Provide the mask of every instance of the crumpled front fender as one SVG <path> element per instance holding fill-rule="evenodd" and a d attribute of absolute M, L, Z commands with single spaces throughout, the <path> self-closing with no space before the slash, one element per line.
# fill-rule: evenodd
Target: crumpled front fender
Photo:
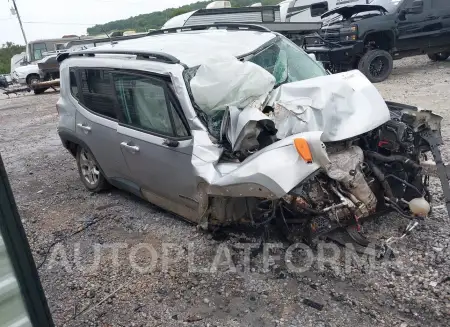
<path fill-rule="evenodd" d="M 330 163 L 325 146 L 321 140 L 322 132 L 305 132 L 285 138 L 269 146 L 249 157 L 243 163 L 229 162 L 220 162 L 213 160 L 211 151 L 203 151 L 204 154 L 208 154 L 210 160 L 202 160 L 200 156 L 202 151 L 198 151 L 199 156 L 195 156 L 193 162 L 198 177 L 204 193 L 211 195 L 237 197 L 256 197 L 272 199 L 276 199 L 285 195 L 313 173 Z M 312 153 L 313 163 L 306 163 L 299 155 L 294 145 L 294 139 L 301 138 L 306 139 Z M 203 141 L 203 147 L 207 144 Z M 219 157 L 219 151 L 215 154 Z"/>

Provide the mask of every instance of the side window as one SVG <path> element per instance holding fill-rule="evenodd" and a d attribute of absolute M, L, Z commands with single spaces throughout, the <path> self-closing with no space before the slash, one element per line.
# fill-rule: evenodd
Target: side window
<path fill-rule="evenodd" d="M 77 82 L 76 78 L 76 74 L 74 70 L 70 70 L 70 87 L 72 96 L 79 100 L 79 94 Z"/>
<path fill-rule="evenodd" d="M 115 119 L 117 118 L 114 108 L 114 91 L 109 72 L 101 69 L 83 69 L 80 71 L 81 77 L 81 83 L 82 103 L 88 109 L 100 115 Z"/>
<path fill-rule="evenodd" d="M 450 9 L 450 1 L 448 0 L 432 0 L 431 4 L 433 9 Z"/>
<path fill-rule="evenodd" d="M 43 53 L 47 51 L 47 48 L 45 43 L 34 43 L 33 45 L 32 43 L 33 50 L 32 57 L 33 55 L 32 61 L 37 60 L 39 60 L 43 58 Z"/>
<path fill-rule="evenodd" d="M 320 16 L 326 12 L 328 11 L 328 2 L 324 1 L 326 2 L 321 2 L 312 4 L 311 7 L 311 16 L 314 17 Z"/>
<path fill-rule="evenodd" d="M 176 133 L 177 136 L 181 137 L 185 137 L 189 135 L 187 130 L 185 126 L 182 121 L 181 117 L 180 117 L 172 103 L 173 102 L 169 102 L 170 110 L 171 110 L 174 123 L 174 129 Z"/>
<path fill-rule="evenodd" d="M 166 86 L 162 83 L 151 78 L 129 74 L 113 73 L 114 80 L 118 101 L 122 109 L 124 118 L 126 124 L 152 132 L 169 136 L 180 136 L 178 137 L 188 136 L 188 132 L 185 127 L 174 106 L 169 99 Z"/>
<path fill-rule="evenodd" d="M 263 10 L 262 13 L 262 21 L 265 22 L 274 22 L 275 20 L 275 15 L 274 10 L 270 9 L 268 10 Z"/>

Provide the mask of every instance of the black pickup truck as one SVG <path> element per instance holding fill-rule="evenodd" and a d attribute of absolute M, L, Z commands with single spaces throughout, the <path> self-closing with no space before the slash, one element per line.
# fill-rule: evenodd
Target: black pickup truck
<path fill-rule="evenodd" d="M 416 55 L 427 54 L 432 61 L 444 61 L 450 57 L 450 0 L 374 0 L 368 5 L 350 5 L 339 7 L 322 15 L 323 20 L 323 26 L 317 34 L 306 39 L 304 45 L 306 52 L 315 54 L 317 60 L 323 62 L 324 66 L 332 72 L 339 72 L 354 69 L 359 69 L 374 83 L 387 79 L 393 68 L 393 60 Z"/>

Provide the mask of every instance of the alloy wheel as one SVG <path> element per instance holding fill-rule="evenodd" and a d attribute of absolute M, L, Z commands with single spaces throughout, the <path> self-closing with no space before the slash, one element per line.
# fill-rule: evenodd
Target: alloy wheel
<path fill-rule="evenodd" d="M 86 150 L 82 149 L 80 153 L 80 162 L 81 172 L 83 177 L 86 181 L 89 184 L 93 186 L 97 185 L 100 177 L 100 171 L 95 160 L 91 154 Z"/>
<path fill-rule="evenodd" d="M 375 77 L 379 77 L 383 75 L 386 71 L 389 64 L 388 59 L 383 56 L 378 56 L 370 63 L 369 70 L 370 74 Z"/>

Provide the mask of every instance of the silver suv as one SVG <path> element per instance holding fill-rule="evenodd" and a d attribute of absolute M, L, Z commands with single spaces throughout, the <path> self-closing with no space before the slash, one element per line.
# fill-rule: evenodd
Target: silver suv
<path fill-rule="evenodd" d="M 430 140 L 423 137 L 426 130 L 434 141 L 440 143 L 440 117 L 417 108 L 394 103 L 386 103 L 373 85 L 358 70 L 331 76 L 315 61 L 285 37 L 259 26 L 230 24 L 153 31 L 146 37 L 86 50 L 59 55 L 61 83 L 61 94 L 57 106 L 60 117 L 58 131 L 63 144 L 76 158 L 81 180 L 89 191 L 98 192 L 110 185 L 126 190 L 204 227 L 238 224 L 263 225 L 277 221 L 292 236 L 311 239 L 340 227 L 357 225 L 365 218 L 387 208 L 408 216 L 426 216 L 430 209 L 427 182 L 420 165 L 423 152 L 430 150 Z"/>

